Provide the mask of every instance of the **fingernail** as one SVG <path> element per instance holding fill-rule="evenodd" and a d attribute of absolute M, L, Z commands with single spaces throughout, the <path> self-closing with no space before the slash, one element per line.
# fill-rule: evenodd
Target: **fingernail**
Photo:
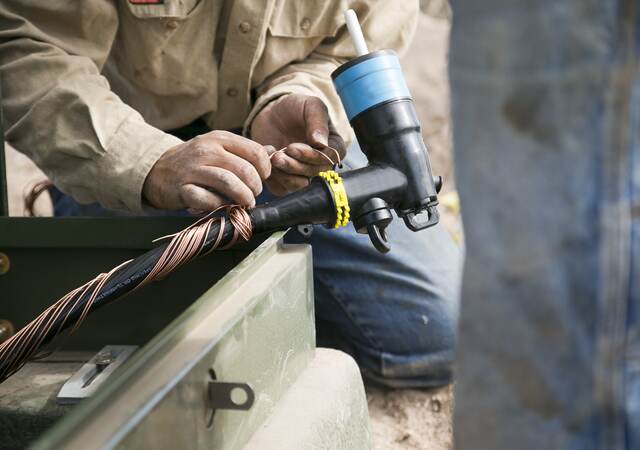
<path fill-rule="evenodd" d="M 321 131 L 320 130 L 316 130 L 313 134 L 312 136 L 315 141 L 325 146 L 329 145 L 328 144 L 328 136 Z"/>

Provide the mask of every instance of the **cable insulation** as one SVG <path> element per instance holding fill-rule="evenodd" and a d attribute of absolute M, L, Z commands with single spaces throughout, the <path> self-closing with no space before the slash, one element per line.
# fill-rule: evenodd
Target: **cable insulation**
<path fill-rule="evenodd" d="M 122 263 L 108 272 L 99 274 L 93 279 L 68 293 L 50 306 L 35 319 L 20 330 L 14 335 L 0 344 L 0 383 L 16 372 L 27 362 L 35 357 L 41 349 L 68 327 L 72 334 L 90 313 L 102 306 L 120 298 L 140 287 L 165 277 L 194 258 L 205 255 L 213 251 L 231 247 L 239 241 L 249 241 L 252 236 L 252 224 L 248 213 L 241 207 L 232 205 L 222 207 L 201 218 L 193 224 L 180 232 L 159 239 L 168 241 L 133 259 Z"/>

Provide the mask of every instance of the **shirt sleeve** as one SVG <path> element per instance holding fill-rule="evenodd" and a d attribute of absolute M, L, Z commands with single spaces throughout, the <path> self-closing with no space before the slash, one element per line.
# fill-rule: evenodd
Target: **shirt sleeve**
<path fill-rule="evenodd" d="M 110 90 L 109 83 L 100 73 L 113 43 L 118 27 L 117 8 L 113 0 L 83 0 L 78 2 L 65 0 L 1 0 L 0 5 L 0 76 L 6 136 L 7 141 L 34 161 L 60 189 L 82 203 L 98 202 L 108 208 L 142 211 L 142 185 L 151 168 L 165 150 L 183 142 L 147 124 L 140 115 Z"/>
<path fill-rule="evenodd" d="M 338 66 L 357 56 L 345 24 L 339 28 L 336 35 L 324 39 L 304 60 L 292 62 L 268 77 L 257 88 L 257 98 L 244 125 L 245 132 L 249 131 L 251 122 L 266 104 L 283 95 L 292 93 L 317 96 L 323 101 L 328 108 L 332 121 L 346 142 L 353 139 L 352 131 L 338 96 L 334 89 L 330 75 Z M 358 15 L 369 50 L 393 49 L 400 54 L 406 50 L 410 43 L 416 28 L 419 14 L 419 4 L 417 0 L 404 0 L 400 2 L 391 2 L 387 0 L 357 0 L 351 2 L 350 7 L 354 9 Z M 344 24 L 344 19 L 340 16 L 339 20 Z"/>

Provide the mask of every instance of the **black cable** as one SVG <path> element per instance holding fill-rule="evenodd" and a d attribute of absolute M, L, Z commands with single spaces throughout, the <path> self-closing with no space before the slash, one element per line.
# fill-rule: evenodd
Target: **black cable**
<path fill-rule="evenodd" d="M 135 289 L 146 279 L 170 244 L 169 240 L 137 257 L 113 272 L 104 285 L 97 294 L 89 309 L 88 314 L 103 306 L 121 298 Z M 0 358 L 0 383 L 17 371 L 35 352 L 49 343 L 62 331 L 77 324 L 94 291 L 93 289 L 87 289 L 79 298 L 66 304 L 64 309 L 50 323 L 49 319 L 54 315 L 51 311 L 44 322 L 51 324 L 44 335 L 39 334 L 34 338 L 43 340 L 36 346 L 17 347 L 20 354 L 14 354 L 12 358 Z M 224 229 L 220 238 L 220 220 L 213 221 L 207 233 L 200 255 L 205 254 L 217 243 L 217 248 L 223 248 L 233 242 L 236 229 L 225 214 Z"/>

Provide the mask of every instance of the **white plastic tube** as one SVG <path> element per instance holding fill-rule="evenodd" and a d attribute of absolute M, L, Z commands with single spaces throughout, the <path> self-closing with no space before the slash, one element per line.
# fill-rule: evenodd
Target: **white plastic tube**
<path fill-rule="evenodd" d="M 344 15 L 347 26 L 349 32 L 354 46 L 358 56 L 362 56 L 370 52 L 369 51 L 360 26 L 357 15 L 353 9 L 348 9 L 350 10 L 345 11 Z"/>

